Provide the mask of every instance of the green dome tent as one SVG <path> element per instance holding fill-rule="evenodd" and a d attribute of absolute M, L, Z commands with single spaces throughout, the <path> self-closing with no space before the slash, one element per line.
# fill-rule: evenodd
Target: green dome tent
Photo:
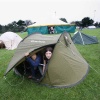
<path fill-rule="evenodd" d="M 20 72 L 20 70 L 17 70 L 22 75 L 24 75 L 24 68 L 23 70 L 21 69 L 24 65 L 25 60 L 24 53 L 26 52 L 30 52 L 30 56 L 32 53 L 41 52 L 45 49 L 45 48 L 49 46 L 53 46 L 54 47 L 53 54 L 49 62 L 46 67 L 44 75 L 42 75 L 41 74 L 39 83 L 44 84 L 49 86 L 58 87 L 69 87 L 73 86 L 77 84 L 83 80 L 87 74 L 89 69 L 89 65 L 88 64 L 78 51 L 72 41 L 68 33 L 62 33 L 64 34 L 51 35 L 33 34 L 30 35 L 23 40 L 19 45 L 12 59 L 9 64 L 7 69 L 5 73 L 5 76 L 14 68 L 18 69 L 17 68 L 22 70 L 21 73 Z"/>

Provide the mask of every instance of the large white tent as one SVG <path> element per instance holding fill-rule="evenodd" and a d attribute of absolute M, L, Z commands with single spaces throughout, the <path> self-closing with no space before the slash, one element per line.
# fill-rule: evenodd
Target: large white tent
<path fill-rule="evenodd" d="M 19 35 L 13 32 L 6 32 L 4 33 L 0 36 L 0 40 L 3 41 L 4 45 L 5 45 L 6 49 L 11 50 L 12 50 L 16 49 L 18 45 L 22 39 Z"/>
<path fill-rule="evenodd" d="M 28 35 L 35 33 L 48 34 L 50 34 L 50 30 L 48 30 L 52 27 L 53 27 L 54 33 L 55 34 L 57 34 L 65 32 L 71 33 L 75 32 L 76 26 L 73 24 L 66 23 L 60 20 L 61 19 L 53 18 L 46 18 L 44 19 L 35 21 L 37 22 L 33 24 L 28 26 L 27 29 Z"/>
<path fill-rule="evenodd" d="M 42 19 L 37 20 L 35 24 L 27 26 L 29 27 L 34 26 L 46 26 L 59 25 L 65 25 L 69 24 L 62 21 L 61 20 L 56 18 L 50 18 L 52 17 L 48 18 Z"/>
<path fill-rule="evenodd" d="M 93 26 L 88 26 L 89 29 L 95 29 L 97 27 Z"/>

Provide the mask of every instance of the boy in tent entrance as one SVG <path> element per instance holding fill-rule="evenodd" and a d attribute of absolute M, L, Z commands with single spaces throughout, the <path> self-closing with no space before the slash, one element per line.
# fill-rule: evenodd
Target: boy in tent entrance
<path fill-rule="evenodd" d="M 29 64 L 31 69 L 32 76 L 31 74 L 28 78 L 31 78 L 36 79 L 35 75 L 36 77 L 36 70 L 40 64 L 41 63 L 41 59 L 40 55 L 36 54 L 34 54 L 30 57 L 29 58 L 29 53 L 25 53 L 26 60 Z"/>
<path fill-rule="evenodd" d="M 37 80 L 36 77 L 36 72 L 37 68 L 39 68 L 41 64 L 42 58 L 41 60 L 42 57 L 38 54 L 34 53 L 36 54 L 34 54 L 30 57 L 29 58 L 29 53 L 27 53 L 29 52 L 25 53 L 26 60 L 28 63 L 31 70 L 32 75 L 28 75 L 30 76 L 27 78 L 32 78 Z M 51 47 L 47 47 L 45 50 L 45 52 L 43 58 L 44 58 L 43 61 L 44 65 L 43 63 L 42 74 L 43 76 L 44 73 L 46 68 L 45 68 L 47 63 L 48 63 L 52 55 L 53 49 Z"/>

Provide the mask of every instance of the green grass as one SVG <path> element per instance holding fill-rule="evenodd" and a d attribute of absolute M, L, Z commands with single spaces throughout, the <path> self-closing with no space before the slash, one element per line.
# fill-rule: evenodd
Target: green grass
<path fill-rule="evenodd" d="M 100 98 L 100 43 L 99 44 L 85 45 L 76 45 L 77 49 L 79 50 L 83 57 L 84 57 L 91 67 L 90 66 L 90 70 L 87 76 L 84 80 L 84 81 L 77 85 L 73 87 L 69 88 L 51 88 L 43 86 L 39 84 L 35 83 L 31 80 L 26 79 L 26 78 L 24 79 L 21 77 L 16 76 L 12 71 L 7 75 L 7 79 L 5 80 L 3 76 L 6 70 L 7 66 L 9 63 L 13 55 L 15 50 L 12 51 L 3 49 L 4 50 L 0 50 L 0 100 L 99 100 Z M 100 29 L 91 29 L 93 30 L 87 29 L 83 29 L 82 32 L 92 36 L 97 36 L 98 40 L 100 41 Z M 27 36 L 27 33 L 21 33 L 23 34 L 17 33 L 23 38 Z M 11 85 L 15 85 L 16 86 L 11 86 Z"/>

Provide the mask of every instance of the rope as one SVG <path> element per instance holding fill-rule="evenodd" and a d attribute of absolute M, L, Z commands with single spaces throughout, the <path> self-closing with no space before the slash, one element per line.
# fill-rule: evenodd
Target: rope
<path fill-rule="evenodd" d="M 11 84 L 7 79 L 5 75 L 4 78 L 9 85 L 12 86 L 17 86 L 23 83 L 24 79 L 24 77 L 26 73 L 25 62 L 24 65 L 24 75 L 22 77 L 22 81 L 19 83 L 15 85 Z"/>
<path fill-rule="evenodd" d="M 92 67 L 90 65 L 90 68 L 96 72 L 96 73 L 100 75 L 100 73 Z"/>
<path fill-rule="evenodd" d="M 7 80 L 6 76 L 5 75 L 4 78 L 9 85 L 12 86 L 17 86 L 23 83 L 24 79 L 24 75 L 22 80 L 19 84 L 13 85 Z"/>

